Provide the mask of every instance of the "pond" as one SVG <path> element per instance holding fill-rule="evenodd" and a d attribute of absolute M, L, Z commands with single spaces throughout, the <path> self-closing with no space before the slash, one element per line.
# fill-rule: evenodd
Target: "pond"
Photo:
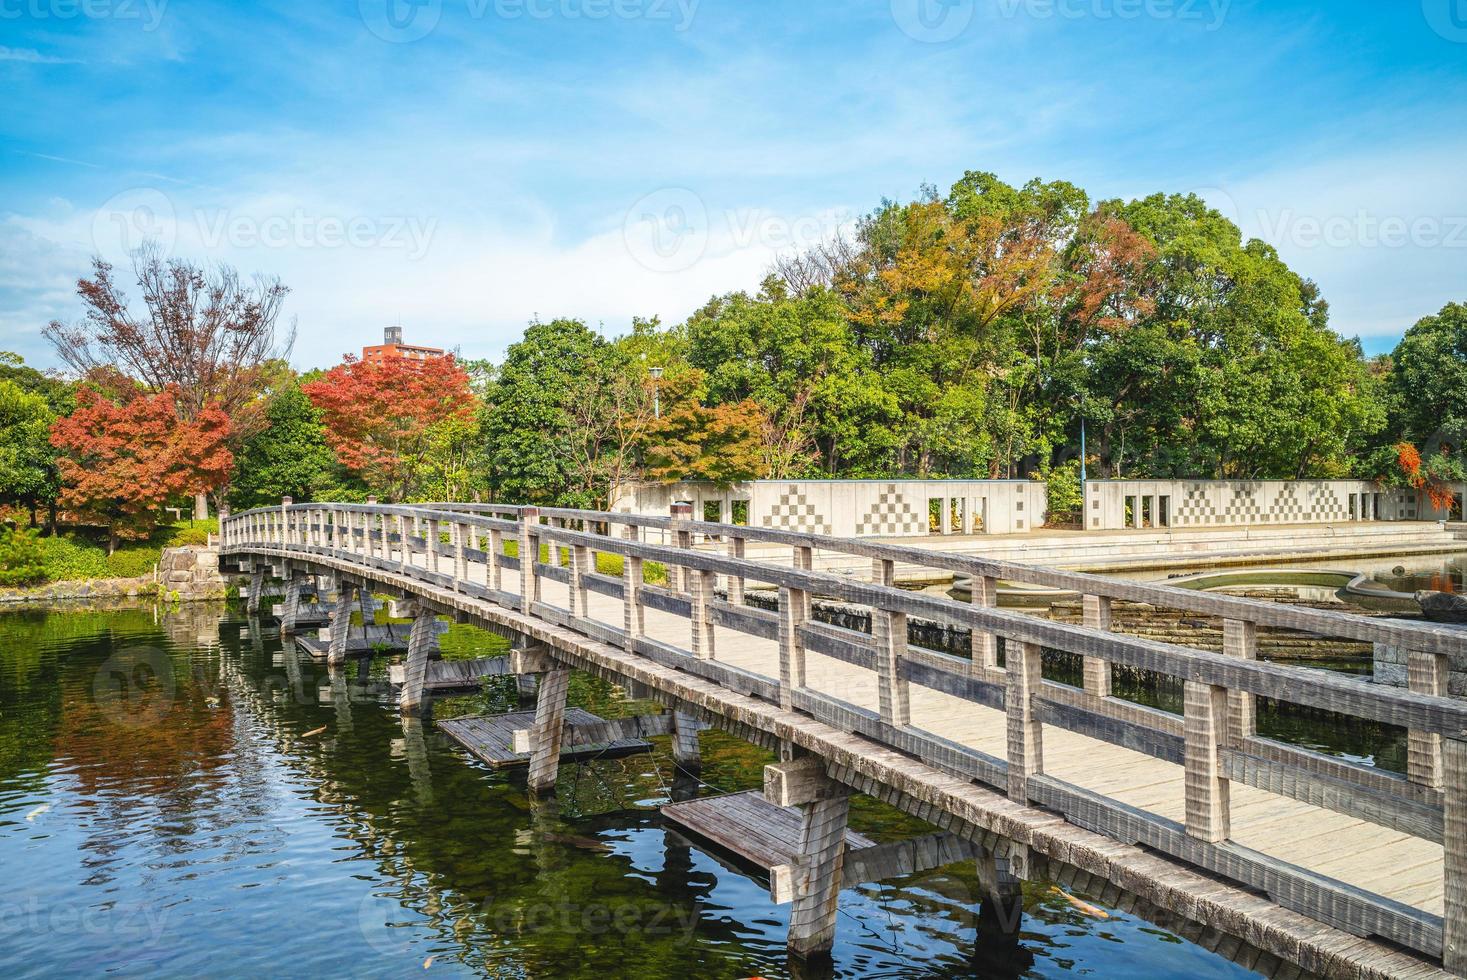
<path fill-rule="evenodd" d="M 663 739 L 651 755 L 564 766 L 556 798 L 532 802 L 521 775 L 492 773 L 424 722 L 404 722 L 389 701 L 381 668 L 349 679 L 281 649 L 280 640 L 221 607 L 187 606 L 175 611 L 43 612 L 0 614 L 0 865 L 8 878 L 0 907 L 0 967 L 8 977 L 103 972 L 128 976 L 291 975 L 655 978 L 1056 976 L 1243 977 L 1250 973 L 1145 921 L 1043 882 L 1029 883 L 1018 944 L 980 931 L 972 864 L 844 891 L 833 965 L 791 974 L 784 950 L 788 908 L 771 904 L 765 884 L 663 828 L 656 808 L 677 793 L 731 791 L 759 786 L 765 753 L 724 735 L 704 734 L 701 785 L 675 773 Z M 864 799 L 852 814 L 855 828 L 877 839 L 895 839 L 928 828 Z M 572 700 L 606 715 L 635 710 L 614 689 L 578 676 Z M 511 687 L 439 703 L 439 716 L 512 708 Z M 498 642 L 457 629 L 445 648 L 472 654 Z"/>
<path fill-rule="evenodd" d="M 1381 569 L 1374 572 L 1372 577 L 1393 591 L 1408 593 L 1424 590 L 1461 594 L 1467 593 L 1467 553 L 1434 557 L 1427 559 L 1417 558 L 1402 560 L 1392 564 L 1390 569 Z"/>

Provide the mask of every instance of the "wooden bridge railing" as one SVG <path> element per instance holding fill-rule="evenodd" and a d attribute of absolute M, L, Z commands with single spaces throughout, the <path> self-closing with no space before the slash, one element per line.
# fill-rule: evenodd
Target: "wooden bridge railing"
<path fill-rule="evenodd" d="M 999 787 L 1015 800 L 1060 811 L 1072 822 L 1128 843 L 1139 843 L 1271 894 L 1276 902 L 1360 936 L 1378 936 L 1443 960 L 1451 971 L 1467 975 L 1467 703 L 1445 697 L 1448 655 L 1467 656 L 1464 631 L 1282 605 L 888 544 L 695 521 L 682 505 L 667 518 L 560 509 L 487 505 L 286 504 L 227 517 L 221 527 L 225 551 L 334 560 L 487 600 L 884 743 L 949 773 Z M 1438 916 L 1346 884 L 1229 841 L 1229 788 L 1234 781 L 1444 845 L 1444 915 Z M 1042 730 L 1048 724 L 1183 766 L 1186 818 L 1179 824 L 1045 774 Z M 1404 729 L 1409 733 L 1409 770 L 1406 777 L 1255 734 L 1253 700 L 1264 697 Z M 1259 626 L 1391 644 L 1411 651 L 1410 690 L 1397 690 L 1338 674 L 1256 660 Z M 942 738 L 913 724 L 910 692 L 914 684 L 999 710 L 1007 715 L 1007 741 L 998 755 Z M 1224 619 L 1224 653 L 1214 653 L 1111 632 L 1110 603 L 1118 598 Z M 1084 596 L 1084 623 L 1074 626 L 996 607 L 999 579 L 1072 590 Z M 880 696 L 875 712 L 805 683 L 808 651 L 873 671 Z M 1111 695 L 1110 666 L 1120 665 L 1181 679 L 1185 693 L 1182 717 Z M 778 678 L 718 662 L 715 626 L 778 642 Z M 972 577 L 969 603 L 894 588 L 898 566 L 934 567 Z M 908 642 L 909 617 L 971 630 L 971 659 L 925 649 Z M 872 611 L 870 633 L 815 622 L 810 613 L 814 596 L 860 605 Z M 1043 678 L 1040 659 L 1047 648 L 1083 657 L 1083 688 Z M 646 609 L 674 614 L 690 621 L 686 647 L 646 635 Z M 870 561 L 871 579 L 813 571 L 817 550 Z M 790 547 L 790 567 L 750 560 L 745 554 L 749 541 Z M 621 600 L 623 622 L 613 625 L 590 617 L 592 593 Z M 779 591 L 778 612 L 745 605 L 746 588 L 755 582 Z M 547 579 L 567 585 L 567 606 L 547 604 L 540 586 Z M 618 556 L 620 576 L 597 571 L 596 555 Z M 667 585 L 645 581 L 649 561 L 667 567 Z M 505 589 L 505 571 L 517 574 L 517 591 Z"/>

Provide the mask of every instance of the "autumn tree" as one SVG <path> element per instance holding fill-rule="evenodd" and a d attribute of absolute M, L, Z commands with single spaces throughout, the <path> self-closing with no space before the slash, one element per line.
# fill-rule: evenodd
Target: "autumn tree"
<path fill-rule="evenodd" d="M 148 242 L 132 253 L 132 271 L 141 294 L 142 310 L 135 312 L 110 263 L 94 257 L 92 277 L 79 279 L 76 289 L 86 308 L 85 319 L 72 325 L 53 320 L 43 331 L 64 363 L 84 377 L 104 368 L 136 381 L 152 392 L 173 391 L 179 419 L 189 424 L 211 409 L 222 411 L 230 420 L 231 448 L 236 449 L 266 426 L 265 406 L 257 396 L 266 388 L 270 371 L 279 369 L 294 343 L 294 328 L 280 333 L 276 328 L 287 289 L 278 279 L 256 274 L 253 283 L 244 283 L 235 269 L 226 265 L 206 269 L 179 257 L 167 258 L 158 242 Z M 207 506 L 205 491 L 224 490 L 230 475 L 227 470 L 217 485 L 200 488 L 195 503 L 196 517 L 203 517 Z"/>
<path fill-rule="evenodd" d="M 752 399 L 709 406 L 702 403 L 706 395 L 706 376 L 695 368 L 665 381 L 662 391 L 662 414 L 647 428 L 645 456 L 646 476 L 665 483 L 699 479 L 725 486 L 740 481 L 763 478 L 768 475 L 763 439 L 764 411 Z"/>
<path fill-rule="evenodd" d="M 363 362 L 349 356 L 345 362 L 301 388 L 320 413 L 327 441 L 343 466 L 359 475 L 375 491 L 394 501 L 410 500 L 429 483 L 435 467 L 442 467 L 446 431 L 474 420 L 478 402 L 470 389 L 469 376 L 451 356 L 424 360 L 391 358 L 378 362 Z"/>
<path fill-rule="evenodd" d="M 121 538 L 145 538 L 155 529 L 162 506 L 181 495 L 198 493 L 201 488 L 219 486 L 234 463 L 228 444 L 231 423 L 223 409 L 207 403 L 187 420 L 181 418 L 177 402 L 181 393 L 171 386 L 156 394 L 136 391 L 119 403 L 89 385 L 78 392 L 76 410 L 53 424 L 50 441 L 62 453 L 57 463 L 62 484 L 60 503 L 83 519 L 108 527 L 109 553 Z"/>

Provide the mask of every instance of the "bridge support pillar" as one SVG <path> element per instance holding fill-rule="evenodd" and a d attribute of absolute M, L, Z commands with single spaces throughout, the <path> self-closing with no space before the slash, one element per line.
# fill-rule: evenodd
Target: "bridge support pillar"
<path fill-rule="evenodd" d="M 976 860 L 981 894 L 979 905 L 973 964 L 978 975 L 1017 975 L 1033 965 L 1032 955 L 1026 955 L 1019 941 L 1023 915 L 1022 879 L 1015 874 L 1009 858 L 985 849 Z"/>
<path fill-rule="evenodd" d="M 531 733 L 532 741 L 528 780 L 528 786 L 532 793 L 541 794 L 552 792 L 556 784 L 562 744 L 570 671 L 566 669 L 552 669 L 539 676 L 535 722 Z"/>
<path fill-rule="evenodd" d="M 282 604 L 281 628 L 282 634 L 290 634 L 296 632 L 297 621 L 302 605 L 303 594 L 308 585 L 306 577 L 297 572 L 290 572 L 285 586 Z"/>
<path fill-rule="evenodd" d="M 246 603 L 246 610 L 248 614 L 255 615 L 260 611 L 264 588 L 265 576 L 265 569 L 257 563 L 252 567 L 248 588 Z"/>
<path fill-rule="evenodd" d="M 428 663 L 437 642 L 436 617 L 432 612 L 420 604 L 415 604 L 414 616 L 409 635 L 408 650 L 405 661 L 404 680 L 399 700 L 400 710 L 406 714 L 417 713 L 423 709 L 425 701 L 424 695 Z"/>
<path fill-rule="evenodd" d="M 346 659 L 352 609 L 357 587 L 341 582 L 338 588 L 330 622 L 330 638 L 327 654 L 328 667 L 340 667 Z"/>
<path fill-rule="evenodd" d="M 791 888 L 793 897 L 787 946 L 789 953 L 800 960 L 827 956 L 834 945 L 838 896 L 842 884 L 846 834 L 851 790 L 827 776 L 822 760 L 807 756 L 766 766 L 764 796 L 777 806 L 798 806 L 801 816 L 800 838 Z"/>
<path fill-rule="evenodd" d="M 699 736 L 700 727 L 691 715 L 681 712 L 675 712 L 673 720 L 672 752 L 675 763 L 679 769 L 689 772 L 698 772 L 701 767 Z"/>

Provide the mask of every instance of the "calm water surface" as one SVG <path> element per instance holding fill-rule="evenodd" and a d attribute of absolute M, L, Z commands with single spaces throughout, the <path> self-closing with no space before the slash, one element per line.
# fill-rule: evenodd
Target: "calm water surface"
<path fill-rule="evenodd" d="M 663 830 L 656 807 L 697 787 L 677 778 L 662 743 L 653 755 L 564 766 L 556 800 L 532 804 L 521 776 L 493 774 L 428 725 L 401 721 L 378 677 L 337 678 L 221 608 L 194 606 L 177 610 L 0 614 L 0 911 L 0 973 L 7 977 L 65 973 L 165 976 L 440 976 L 646 978 L 786 977 L 786 908 L 770 904 L 766 884 Z M 888 977 L 1043 976 L 1244 977 L 1249 973 L 1148 923 L 1080 895 L 1084 910 L 1047 883 L 1030 883 L 1018 946 L 979 928 L 976 880 L 968 864 L 843 893 L 834 968 L 794 976 Z M 711 732 L 704 736 L 703 793 L 757 787 L 766 755 L 735 740 Z M 858 801 L 852 823 L 877 840 L 905 836 L 926 828 L 869 801 Z M 571 698 L 605 715 L 637 710 L 608 687 L 578 677 Z M 512 708 L 509 689 L 439 704 L 438 716 Z M 490 641 L 456 632 L 444 646 L 452 654 L 481 652 Z"/>

